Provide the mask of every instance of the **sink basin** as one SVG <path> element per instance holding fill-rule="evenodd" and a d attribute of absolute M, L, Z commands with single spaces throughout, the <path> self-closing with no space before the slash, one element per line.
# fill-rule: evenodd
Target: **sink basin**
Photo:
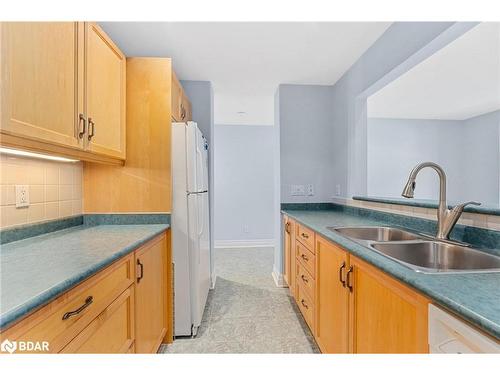
<path fill-rule="evenodd" d="M 384 242 L 389 241 L 401 241 L 421 239 L 424 237 L 407 231 L 391 227 L 374 226 L 370 227 L 330 227 L 327 229 L 353 239 L 368 241 Z"/>
<path fill-rule="evenodd" d="M 500 272 L 500 257 L 469 248 L 457 245 L 430 241 L 415 241 L 411 242 L 379 243 L 372 243 L 370 246 L 380 253 L 397 261 L 401 262 L 414 269 L 421 272 Z"/>

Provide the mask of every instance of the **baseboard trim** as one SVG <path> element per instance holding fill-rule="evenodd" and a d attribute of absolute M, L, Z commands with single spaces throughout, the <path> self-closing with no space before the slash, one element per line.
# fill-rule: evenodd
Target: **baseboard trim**
<path fill-rule="evenodd" d="M 277 287 L 282 288 L 283 288 L 287 287 L 286 282 L 285 284 L 283 276 L 280 272 L 279 274 L 275 272 L 275 270 L 272 271 L 272 276 L 275 283 Z"/>
<path fill-rule="evenodd" d="M 214 244 L 215 248 L 241 248 L 262 247 L 275 247 L 275 239 L 258 239 L 256 240 L 216 240 Z"/>

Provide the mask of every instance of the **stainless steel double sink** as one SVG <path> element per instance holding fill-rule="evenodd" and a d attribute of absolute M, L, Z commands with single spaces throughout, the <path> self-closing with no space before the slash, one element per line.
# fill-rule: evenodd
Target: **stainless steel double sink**
<path fill-rule="evenodd" d="M 418 272 L 429 273 L 465 273 L 475 272 L 479 273 L 490 272 L 500 272 L 500 257 L 477 250 L 467 246 L 456 243 L 439 241 L 429 236 L 394 227 L 378 226 L 367 226 L 365 227 L 327 227 L 332 231 L 359 243 Z"/>

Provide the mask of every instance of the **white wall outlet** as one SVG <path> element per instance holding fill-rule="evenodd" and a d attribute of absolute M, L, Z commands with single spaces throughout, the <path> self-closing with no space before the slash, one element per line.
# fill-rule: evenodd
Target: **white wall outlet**
<path fill-rule="evenodd" d="M 314 194 L 314 185 L 312 184 L 308 184 L 307 187 L 307 195 L 309 196 L 313 196 Z"/>
<path fill-rule="evenodd" d="M 27 185 L 15 185 L 16 206 L 16 208 L 27 207 L 29 206 L 29 186 Z"/>
<path fill-rule="evenodd" d="M 335 189 L 335 194 L 336 196 L 340 196 L 341 194 L 341 186 L 340 184 L 336 184 Z"/>
<path fill-rule="evenodd" d="M 249 231 L 249 225 L 245 224 L 244 226 L 243 224 L 243 232 L 245 233 L 249 233 L 250 229 Z"/>
<path fill-rule="evenodd" d="M 306 195 L 305 192 L 305 186 L 303 185 L 291 185 L 291 195 L 294 196 L 302 196 Z"/>

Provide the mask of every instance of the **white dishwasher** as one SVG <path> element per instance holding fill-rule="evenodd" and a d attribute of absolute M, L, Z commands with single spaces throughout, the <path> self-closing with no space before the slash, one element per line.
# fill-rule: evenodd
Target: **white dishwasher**
<path fill-rule="evenodd" d="M 500 353 L 500 344 L 493 339 L 487 336 L 456 317 L 429 303 L 429 347 L 431 353 Z"/>

